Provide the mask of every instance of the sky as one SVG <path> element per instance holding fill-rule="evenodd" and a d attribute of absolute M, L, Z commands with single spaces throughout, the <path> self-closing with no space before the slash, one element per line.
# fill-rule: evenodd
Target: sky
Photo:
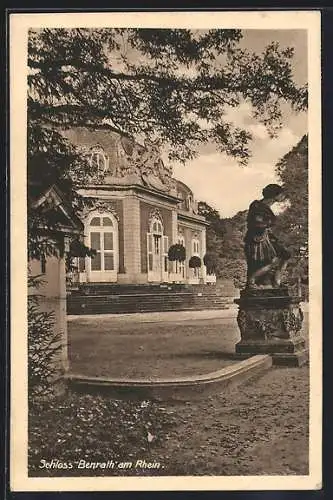
<path fill-rule="evenodd" d="M 250 202 L 254 199 L 259 198 L 263 187 L 270 183 L 278 182 L 274 172 L 277 161 L 285 155 L 301 138 L 307 131 L 307 112 L 293 114 L 288 106 L 284 107 L 283 120 L 283 126 L 277 138 L 270 139 L 266 131 L 265 127 L 250 117 L 251 108 L 245 103 L 230 111 L 228 118 L 241 127 L 247 128 L 252 132 L 254 139 L 251 145 L 252 157 L 247 166 L 239 166 L 234 159 L 216 151 L 213 146 L 204 147 L 197 158 L 182 165 L 175 164 L 173 167 L 174 177 L 184 182 L 193 190 L 195 199 L 206 202 L 219 211 L 221 216 L 230 217 L 241 210 L 247 209 Z M 261 52 L 264 47 L 273 41 L 278 41 L 282 48 L 289 46 L 294 48 L 295 52 L 293 62 L 294 79 L 297 84 L 301 85 L 307 82 L 307 39 L 305 30 L 248 30 L 243 32 L 242 45 L 250 50 Z"/>

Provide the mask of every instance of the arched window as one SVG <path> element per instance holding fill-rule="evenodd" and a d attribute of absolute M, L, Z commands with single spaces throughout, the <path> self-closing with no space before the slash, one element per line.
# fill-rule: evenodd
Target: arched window
<path fill-rule="evenodd" d="M 195 256 L 200 256 L 200 246 L 199 239 L 196 237 L 195 236 L 192 240 L 192 255 Z"/>
<path fill-rule="evenodd" d="M 192 239 L 192 256 L 199 256 L 200 258 L 200 245 L 198 237 L 195 235 Z M 193 268 L 193 274 L 195 278 L 198 278 L 200 273 L 200 268 Z"/>
<path fill-rule="evenodd" d="M 116 277 L 118 269 L 118 226 L 117 221 L 113 215 L 108 213 L 95 213 L 90 216 L 86 223 L 86 231 L 88 234 L 88 245 L 95 250 L 96 254 L 94 257 L 90 258 L 90 273 L 92 278 L 96 278 L 96 280 L 107 281 L 109 277 L 112 282 L 112 276 Z"/>
<path fill-rule="evenodd" d="M 150 226 L 150 232 L 156 235 L 161 235 L 163 234 L 163 230 L 162 223 L 157 219 L 153 219 Z"/>
<path fill-rule="evenodd" d="M 180 261 L 176 261 L 175 264 L 176 269 L 176 273 L 180 275 L 182 279 L 185 279 L 185 261 L 179 262 Z M 183 234 L 179 233 L 178 232 L 177 243 L 183 245 L 186 249 L 185 242 L 185 238 Z"/>
<path fill-rule="evenodd" d="M 192 211 L 193 198 L 192 195 L 188 195 L 187 198 L 186 202 L 186 206 L 188 211 Z"/>
<path fill-rule="evenodd" d="M 179 191 L 177 193 L 177 197 L 180 201 L 179 200 L 179 205 L 178 205 L 180 209 L 182 209 L 186 210 L 187 205 L 185 204 L 187 203 L 185 198 L 183 192 Z"/>
<path fill-rule="evenodd" d="M 90 157 L 90 163 L 93 169 L 97 171 L 99 173 L 105 173 L 108 167 L 108 157 L 101 148 L 99 148 L 93 150 Z"/>
<path fill-rule="evenodd" d="M 182 245 L 185 246 L 185 239 L 183 235 L 182 234 L 178 234 L 177 242 Z"/>
<path fill-rule="evenodd" d="M 163 281 L 167 280 L 168 274 L 168 236 L 164 235 L 164 230 L 162 221 L 158 217 L 153 217 L 149 226 L 149 231 L 147 234 L 147 249 L 148 271 L 148 279 L 151 281 Z"/>

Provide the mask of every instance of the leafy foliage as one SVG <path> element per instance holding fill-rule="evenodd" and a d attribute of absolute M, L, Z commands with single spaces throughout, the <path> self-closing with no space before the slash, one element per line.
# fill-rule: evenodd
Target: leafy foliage
<path fill-rule="evenodd" d="M 181 244 L 178 243 L 176 244 L 171 245 L 168 251 L 168 259 L 171 263 L 173 261 L 184 262 L 186 259 L 186 251 L 185 247 Z"/>
<path fill-rule="evenodd" d="M 194 156 L 198 145 L 206 142 L 215 143 L 217 148 L 245 163 L 249 155 L 248 143 L 251 138 L 249 133 L 226 121 L 224 117 L 227 107 L 237 107 L 244 98 L 252 104 L 255 116 L 274 134 L 281 126 L 281 99 L 286 100 L 295 110 L 305 109 L 307 101 L 307 89 L 297 87 L 293 80 L 291 61 L 293 56 L 292 48 L 281 50 L 278 43 L 272 43 L 259 55 L 238 47 L 243 34 L 238 30 L 222 30 L 194 31 L 182 29 L 42 29 L 30 31 L 29 38 L 28 64 L 30 69 L 28 107 L 30 120 L 34 123 L 46 122 L 60 126 L 84 125 L 99 126 L 104 119 L 114 131 L 134 135 L 140 134 L 159 140 L 168 146 L 170 159 L 184 161 Z"/>
<path fill-rule="evenodd" d="M 40 302 L 40 295 L 36 293 L 42 282 L 39 276 L 30 277 L 28 283 L 30 291 L 28 298 L 28 375 L 29 393 L 32 398 L 35 396 L 51 396 L 54 391 L 54 382 L 60 376 L 57 358 L 59 352 L 62 348 L 62 336 L 60 332 L 54 332 L 54 312 L 49 312 L 41 311 L 39 306 Z"/>
<path fill-rule="evenodd" d="M 82 201 L 76 192 L 76 187 L 88 183 L 94 167 L 78 148 L 73 147 L 60 133 L 60 129 L 78 125 L 95 128 L 102 126 L 134 138 L 143 137 L 163 145 L 168 151 L 169 159 L 184 162 L 197 154 L 198 146 L 207 143 L 214 144 L 218 150 L 238 159 L 244 165 L 250 156 L 251 134 L 226 120 L 226 112 L 246 100 L 252 105 L 254 116 L 266 126 L 273 136 L 281 126 L 281 101 L 285 101 L 298 111 L 307 106 L 307 89 L 297 87 L 293 80 L 292 65 L 293 49 L 282 50 L 277 43 L 272 43 L 259 55 L 238 47 L 243 34 L 238 30 L 217 30 L 193 31 L 185 29 L 48 29 L 30 29 L 28 43 L 28 119 L 29 257 L 37 257 L 57 251 L 57 241 L 40 241 L 39 229 L 54 227 L 47 215 L 34 210 L 32 200 L 49 185 L 58 184 L 67 195 L 69 203 L 79 211 Z"/>
<path fill-rule="evenodd" d="M 71 242 L 69 251 L 66 257 L 66 268 L 67 272 L 75 269 L 76 271 L 76 266 L 74 266 L 74 258 L 79 257 L 83 258 L 87 256 L 93 257 L 97 254 L 96 250 L 88 247 L 78 238 L 74 238 Z"/>
<path fill-rule="evenodd" d="M 208 274 L 212 274 L 215 273 L 217 265 L 218 260 L 216 254 L 212 252 L 208 252 L 204 255 L 203 260 L 203 262 L 207 269 Z"/>
<path fill-rule="evenodd" d="M 276 230 L 280 238 L 291 251 L 292 257 L 288 269 L 288 278 L 290 285 L 294 285 L 300 279 L 306 286 L 308 278 L 308 138 L 306 134 L 294 148 L 279 161 L 276 167 L 276 171 L 285 189 L 289 201 L 289 205 L 283 213 L 277 218 Z"/>
<path fill-rule="evenodd" d="M 161 470 L 120 469 L 116 467 L 112 469 L 86 469 L 77 467 L 80 460 L 105 462 L 112 459 L 116 464 L 125 461 L 135 461 L 141 458 L 153 462 L 152 455 L 157 447 L 163 446 L 166 433 L 177 425 L 177 421 L 170 411 L 153 401 L 136 401 L 116 400 L 106 396 L 83 394 L 68 391 L 65 397 L 61 397 L 47 402 L 39 401 L 35 404 L 30 406 L 29 423 L 29 439 L 28 448 L 30 476 L 76 476 L 127 475 L 131 472 L 138 475 L 145 475 L 160 474 Z M 72 468 L 67 467 L 55 468 L 40 468 L 41 460 L 52 461 L 56 463 L 72 463 Z"/>
<path fill-rule="evenodd" d="M 246 279 L 246 264 L 244 256 L 244 245 L 243 240 L 246 229 L 246 211 L 238 212 L 233 218 L 221 218 L 219 212 L 205 202 L 202 201 L 198 203 L 198 213 L 206 218 L 210 225 L 207 229 L 206 234 L 207 257 L 213 264 L 213 269 L 218 279 L 233 280 L 235 286 L 239 288 L 242 287 Z"/>
<path fill-rule="evenodd" d="M 201 266 L 201 258 L 195 255 L 193 257 L 192 255 L 190 259 L 189 260 L 189 268 L 200 268 Z"/>
<path fill-rule="evenodd" d="M 228 280 L 232 280 L 235 287 L 238 288 L 244 288 L 246 281 L 247 266 L 245 258 L 229 258 L 223 257 L 219 259 L 218 275 L 221 279 Z"/>
<path fill-rule="evenodd" d="M 307 297 L 308 267 L 308 139 L 306 135 L 276 165 L 276 172 L 285 190 L 289 203 L 286 209 L 278 215 L 274 231 L 285 246 L 290 250 L 292 255 L 287 268 L 287 282 L 290 287 L 294 287 L 300 281 L 303 285 L 303 294 Z M 218 212 L 205 202 L 198 202 L 199 214 L 203 215 L 211 223 L 207 231 L 207 250 L 213 255 L 217 262 L 215 271 L 218 278 L 233 279 L 237 287 L 245 283 L 246 265 L 244 257 L 244 244 L 243 240 L 246 232 L 246 224 L 247 210 L 239 212 L 230 218 L 221 218 Z"/>

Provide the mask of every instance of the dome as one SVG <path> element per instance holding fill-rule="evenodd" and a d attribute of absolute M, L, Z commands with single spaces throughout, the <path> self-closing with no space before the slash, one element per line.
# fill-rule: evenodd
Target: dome
<path fill-rule="evenodd" d="M 70 142 L 81 149 L 82 153 L 96 165 L 96 178 L 90 181 L 95 184 L 101 182 L 101 177 L 103 184 L 111 185 L 142 185 L 157 190 L 167 192 L 176 197 L 176 191 L 175 182 L 172 176 L 172 169 L 169 165 L 165 165 L 161 158 L 158 145 L 150 141 L 145 141 L 143 145 L 137 143 L 129 137 L 116 133 L 105 125 L 102 129 L 90 129 L 83 127 L 75 127 L 61 132 Z"/>

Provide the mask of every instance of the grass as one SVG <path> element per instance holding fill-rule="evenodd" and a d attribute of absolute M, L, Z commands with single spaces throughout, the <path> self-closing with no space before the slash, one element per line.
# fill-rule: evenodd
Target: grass
<path fill-rule="evenodd" d="M 71 372 L 94 376 L 100 376 L 120 378 L 168 378 L 174 376 L 182 376 L 208 373 L 220 369 L 225 366 L 237 362 L 232 356 L 235 344 L 239 339 L 237 324 L 235 319 L 218 319 L 157 323 L 123 323 L 109 317 L 89 320 L 84 318 L 69 322 L 69 352 Z"/>
<path fill-rule="evenodd" d="M 80 476 L 209 475 L 218 476 L 241 475 L 308 475 L 308 455 L 309 367 L 299 368 L 272 368 L 257 378 L 228 392 L 190 402 L 168 403 L 116 400 L 100 395 L 77 394 L 71 391 L 53 401 L 41 402 L 29 401 L 29 476 Z M 72 370 L 92 375 L 127 376 L 169 376 L 211 371 L 222 363 L 233 350 L 238 337 L 234 319 L 229 319 L 164 323 L 131 324 L 119 321 L 112 324 L 109 318 L 101 318 L 91 322 L 86 318 L 69 323 L 70 347 Z M 114 468 L 78 468 L 81 459 L 87 462 L 114 462 Z M 151 469 L 135 465 L 138 460 L 160 464 L 159 468 Z M 124 469 L 118 466 L 124 462 L 132 463 L 131 467 Z M 47 462 L 49 467 L 40 467 Z"/>

